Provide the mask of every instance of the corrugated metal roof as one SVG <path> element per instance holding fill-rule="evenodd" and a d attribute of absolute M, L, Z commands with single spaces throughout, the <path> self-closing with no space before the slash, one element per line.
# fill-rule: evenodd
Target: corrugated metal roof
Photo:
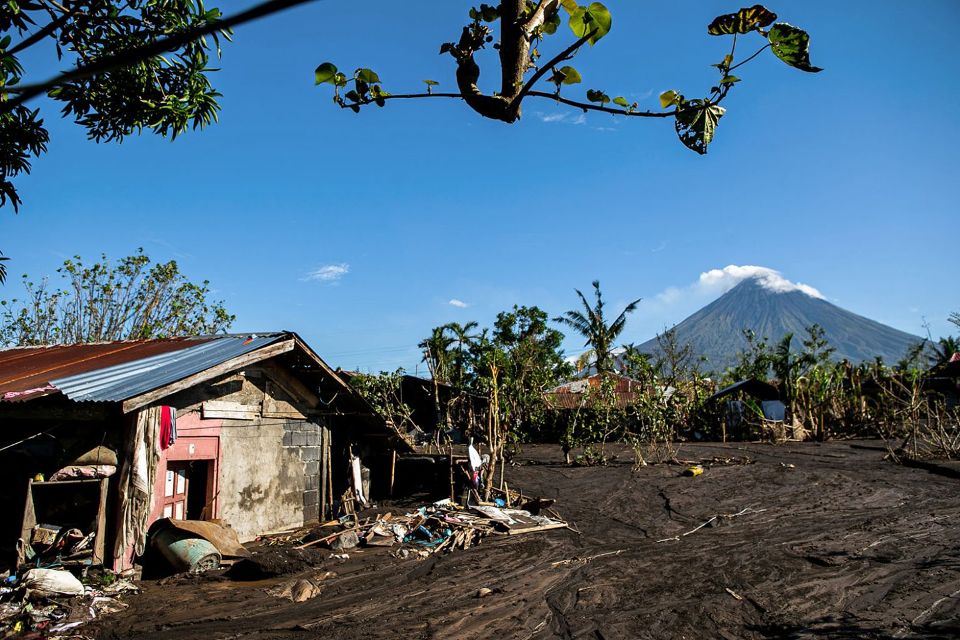
<path fill-rule="evenodd" d="M 547 393 L 556 394 L 560 393 L 577 394 L 583 393 L 589 387 L 599 387 L 602 381 L 602 376 L 599 374 L 594 374 L 587 377 L 562 384 L 548 391 Z M 614 392 L 619 393 L 634 393 L 642 389 L 642 384 L 638 381 L 623 375 L 615 374 L 609 374 L 615 383 Z"/>
<path fill-rule="evenodd" d="M 178 351 L 159 355 L 68 377 L 51 380 L 51 384 L 72 401 L 87 401 L 110 402 L 122 401 L 162 387 L 237 357 L 264 347 L 283 338 L 282 333 L 252 338 L 231 336 L 222 337 Z"/>
<path fill-rule="evenodd" d="M 169 384 L 236 357 L 266 346 L 292 334 L 270 333 L 263 334 L 226 335 L 152 340 L 7 349 L 0 351 L 0 400 L 21 401 L 61 391 L 73 401 L 120 401 Z"/>
<path fill-rule="evenodd" d="M 577 380 L 562 384 L 546 392 L 544 396 L 549 407 L 556 409 L 575 409 L 581 406 L 584 399 L 584 393 L 590 388 L 599 388 L 602 378 L 600 374 L 593 375 Z M 615 385 L 612 393 L 616 399 L 616 407 L 623 408 L 635 403 L 637 396 L 642 391 L 642 383 L 625 376 L 613 374 Z"/>
<path fill-rule="evenodd" d="M 709 401 L 716 400 L 732 394 L 738 391 L 741 391 L 762 400 L 774 400 L 779 399 L 779 392 L 776 386 L 760 380 L 749 378 L 730 385 L 718 391 L 707 399 Z"/>
<path fill-rule="evenodd" d="M 25 399 L 56 391 L 49 389 L 51 379 L 67 377 L 184 349 L 216 339 L 217 336 L 196 337 L 49 346 L 23 347 L 0 350 L 0 399 Z"/>

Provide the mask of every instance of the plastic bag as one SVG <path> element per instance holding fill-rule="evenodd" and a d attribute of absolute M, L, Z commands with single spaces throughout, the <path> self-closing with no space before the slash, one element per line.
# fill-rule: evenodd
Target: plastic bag
<path fill-rule="evenodd" d="M 78 596 L 84 594 L 84 586 L 73 574 L 66 570 L 48 569 L 37 568 L 27 571 L 22 578 L 21 585 L 26 589 L 28 596 L 50 597 L 65 596 Z"/>

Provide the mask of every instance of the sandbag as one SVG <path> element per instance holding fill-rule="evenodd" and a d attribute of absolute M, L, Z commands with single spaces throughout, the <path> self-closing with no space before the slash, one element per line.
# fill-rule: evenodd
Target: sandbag
<path fill-rule="evenodd" d="M 101 445 L 94 448 L 82 454 L 72 461 L 71 464 L 80 466 L 87 465 L 103 465 L 118 466 L 118 459 L 117 455 L 113 450 Z"/>
<path fill-rule="evenodd" d="M 79 596 L 84 594 L 84 586 L 73 574 L 65 570 L 35 568 L 25 572 L 20 584 L 26 589 L 27 598 L 40 597 Z"/>

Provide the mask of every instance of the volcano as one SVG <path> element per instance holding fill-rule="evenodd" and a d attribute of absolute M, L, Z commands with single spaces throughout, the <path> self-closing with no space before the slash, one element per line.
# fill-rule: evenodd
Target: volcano
<path fill-rule="evenodd" d="M 713 302 L 691 315 L 675 326 L 678 344 L 691 344 L 695 354 L 707 357 L 706 369 L 720 371 L 736 363 L 738 353 L 748 345 L 742 330 L 751 328 L 758 337 L 766 337 L 772 345 L 789 333 L 794 333 L 794 349 L 800 349 L 807 327 L 817 324 L 824 328 L 826 338 L 836 350 L 832 357 L 837 360 L 846 359 L 854 363 L 872 360 L 878 355 L 891 365 L 904 356 L 921 338 L 848 311 L 802 290 L 781 291 L 767 286 L 761 279 L 749 278 L 742 281 Z M 641 351 L 655 354 L 660 350 L 655 338 L 639 345 Z"/>

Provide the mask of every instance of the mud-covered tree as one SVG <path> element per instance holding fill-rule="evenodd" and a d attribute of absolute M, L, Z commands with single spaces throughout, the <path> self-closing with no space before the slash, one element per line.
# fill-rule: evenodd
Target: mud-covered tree
<path fill-rule="evenodd" d="M 732 367 L 728 368 L 724 374 L 725 382 L 732 383 L 751 378 L 766 380 L 771 368 L 771 353 L 766 336 L 758 336 L 752 329 L 744 329 L 742 333 L 747 344 L 737 353 L 737 363 Z M 792 334 L 787 342 L 788 349 L 793 337 Z"/>
<path fill-rule="evenodd" d="M 604 88 L 587 88 L 583 98 L 571 96 L 569 87 L 584 83 L 581 73 L 568 63 L 587 45 L 595 45 L 610 32 L 614 21 L 610 11 L 600 1 L 581 5 L 574 0 L 505 0 L 494 4 L 482 4 L 469 10 L 469 19 L 457 40 L 440 44 L 440 55 L 450 55 L 455 66 L 456 92 L 436 92 L 437 80 L 424 80 L 427 90 L 417 93 L 389 93 L 377 72 L 362 66 L 348 76 L 330 62 L 321 63 L 315 70 L 315 84 L 332 84 L 335 104 L 358 113 L 366 105 L 384 106 L 388 100 L 407 99 L 448 98 L 463 100 L 472 110 L 484 117 L 512 124 L 522 116 L 522 103 L 528 99 L 545 99 L 583 111 L 597 111 L 626 117 L 672 118 L 681 143 L 698 153 L 705 154 L 725 109 L 720 104 L 742 78 L 732 73 L 768 49 L 786 64 L 806 72 L 820 72 L 809 60 L 809 36 L 805 31 L 784 22 L 776 22 L 777 15 L 760 4 L 715 18 L 706 28 L 710 36 L 730 36 L 730 52 L 714 64 L 718 72 L 718 80 L 698 97 L 688 98 L 680 91 L 672 90 L 660 94 L 661 111 L 643 111 L 621 95 Z M 491 91 L 482 90 L 480 53 L 489 46 L 498 52 L 498 62 L 491 65 L 497 88 Z M 741 60 L 737 56 L 738 39 L 757 36 L 760 45 Z M 542 53 L 565 32 L 568 41 L 553 48 L 552 56 Z"/>
<path fill-rule="evenodd" d="M 413 420 L 413 409 L 402 400 L 401 387 L 404 373 L 401 368 L 391 372 L 382 371 L 378 374 L 372 374 L 356 373 L 350 376 L 349 383 L 371 406 L 377 414 L 390 424 L 394 426 L 403 437 L 413 444 L 417 444 L 417 437 L 422 432 Z"/>
<path fill-rule="evenodd" d="M 515 438 L 523 440 L 535 440 L 543 436 L 547 416 L 544 392 L 558 384 L 570 373 L 570 366 L 563 358 L 561 346 L 564 337 L 561 332 L 549 326 L 547 313 L 540 308 L 514 305 L 512 310 L 499 313 L 494 324 L 493 343 L 502 354 L 500 401 L 504 421 L 510 425 L 510 432 Z"/>
<path fill-rule="evenodd" d="M 78 256 L 65 261 L 57 271 L 64 282 L 63 286 L 54 288 L 46 277 L 35 284 L 27 275 L 22 278 L 26 296 L 20 299 L 0 300 L 0 345 L 72 344 L 104 341 L 212 334 L 223 331 L 231 325 L 235 317 L 227 312 L 221 301 L 209 301 L 209 282 L 192 283 L 181 273 L 176 262 L 153 263 L 141 250 L 114 263 L 102 255 L 100 261 L 88 265 Z"/>

